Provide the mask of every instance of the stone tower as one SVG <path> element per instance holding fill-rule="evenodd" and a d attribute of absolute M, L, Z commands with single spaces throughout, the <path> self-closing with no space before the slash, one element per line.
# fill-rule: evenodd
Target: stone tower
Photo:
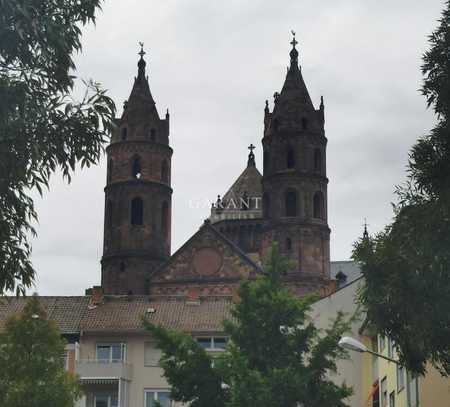
<path fill-rule="evenodd" d="M 137 75 L 128 101 L 124 103 L 124 110 L 122 116 L 117 122 L 117 127 L 106 150 L 107 160 L 107 180 L 105 191 L 104 247 L 102 261 L 102 287 L 106 294 L 144 294 L 148 292 L 151 272 L 170 256 L 171 228 L 171 162 L 172 150 L 169 144 L 169 112 L 164 119 L 160 118 L 153 99 L 145 72 L 146 63 L 143 57 L 145 52 L 141 49 Z"/>
<path fill-rule="evenodd" d="M 324 112 L 323 97 L 318 111 L 314 107 L 303 79 L 301 69 L 298 64 L 298 53 L 294 34 L 290 56 L 290 64 L 282 90 L 274 95 L 274 109 L 270 112 L 267 100 L 264 117 L 263 158 L 263 220 L 262 255 L 265 256 L 272 242 L 278 242 L 279 250 L 292 260 L 293 266 L 289 277 L 294 280 L 311 281 L 310 289 L 320 285 L 329 278 L 329 241 L 330 231 L 327 221 L 327 198 L 326 149 L 327 141 L 324 130 Z"/>

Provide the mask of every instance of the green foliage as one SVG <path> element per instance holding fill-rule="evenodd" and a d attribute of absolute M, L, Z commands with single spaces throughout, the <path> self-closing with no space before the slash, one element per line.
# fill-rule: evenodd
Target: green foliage
<path fill-rule="evenodd" d="M 419 139 L 410 152 L 407 183 L 396 190 L 400 201 L 394 207 L 395 217 L 393 223 L 375 236 L 356 242 L 353 256 L 361 264 L 366 284 L 359 298 L 367 310 L 368 319 L 378 331 L 394 340 L 398 346 L 401 360 L 409 370 L 424 374 L 428 360 L 446 376 L 450 373 L 450 264 L 450 55 L 450 2 L 447 3 L 438 27 L 429 38 L 431 47 L 424 55 L 422 70 L 425 77 L 422 92 L 426 96 L 428 105 L 433 107 L 439 121 L 429 134 Z"/>
<path fill-rule="evenodd" d="M 346 406 L 344 399 L 351 394 L 351 389 L 344 384 L 339 386 L 329 380 L 328 375 L 336 371 L 336 359 L 346 356 L 337 344 L 340 337 L 350 326 L 341 313 L 326 331 L 320 332 L 307 317 L 315 297 L 298 298 L 282 285 L 281 277 L 287 270 L 288 265 L 274 246 L 265 270 L 266 274 L 255 281 L 242 282 L 239 292 L 240 300 L 232 309 L 233 320 L 224 322 L 224 331 L 230 338 L 226 351 L 214 357 L 201 348 L 189 335 L 168 330 L 145 321 L 146 328 L 151 331 L 163 353 L 161 364 L 165 372 L 165 376 L 172 387 L 172 398 L 189 403 L 194 407 L 244 407 L 256 405 L 271 407 L 294 407 L 301 405 L 311 407 Z"/>
<path fill-rule="evenodd" d="M 77 378 L 65 371 L 63 357 L 65 344 L 58 329 L 53 321 L 48 321 L 44 310 L 40 304 L 37 296 L 33 296 L 28 301 L 22 313 L 13 316 L 6 321 L 4 330 L 0 335 L 0 406 L 5 407 L 72 407 L 80 396 L 80 391 Z"/>
<path fill-rule="evenodd" d="M 71 54 L 81 51 L 81 26 L 94 21 L 94 13 L 99 7 L 100 0 L 0 0 L 0 295 L 7 290 L 15 290 L 19 294 L 32 284 L 34 273 L 30 260 L 31 247 L 28 236 L 36 234 L 31 222 L 38 219 L 29 190 L 35 188 L 41 194 L 44 186 L 48 187 L 50 176 L 58 167 L 68 181 L 78 162 L 82 167 L 97 163 L 102 152 L 102 146 L 110 131 L 115 113 L 114 103 L 94 81 L 85 82 L 86 90 L 80 102 L 71 97 L 75 77 L 70 74 L 75 68 Z"/>
<path fill-rule="evenodd" d="M 219 407 L 223 406 L 225 394 L 221 388 L 221 376 L 219 372 L 211 366 L 211 358 L 197 343 L 192 337 L 181 332 L 167 330 L 162 327 L 145 322 L 146 327 L 150 330 L 157 340 L 159 346 L 163 352 L 163 356 L 160 362 L 165 371 L 165 375 L 173 386 L 171 393 L 171 397 L 175 400 L 181 401 L 186 403 L 191 402 L 190 407 Z"/>

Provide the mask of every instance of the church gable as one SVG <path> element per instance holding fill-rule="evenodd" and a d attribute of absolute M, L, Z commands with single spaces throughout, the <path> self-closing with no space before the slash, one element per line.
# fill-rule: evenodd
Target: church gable
<path fill-rule="evenodd" d="M 156 271 L 152 278 L 151 285 L 178 283 L 184 283 L 201 284 L 227 282 L 237 282 L 243 278 L 252 276 L 260 271 L 259 267 L 251 260 L 237 247 L 206 221 L 197 233 L 193 236 L 163 265 Z"/>

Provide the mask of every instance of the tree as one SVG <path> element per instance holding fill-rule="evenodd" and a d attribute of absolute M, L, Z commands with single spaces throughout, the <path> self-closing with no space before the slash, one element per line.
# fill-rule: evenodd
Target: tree
<path fill-rule="evenodd" d="M 55 323 L 47 320 L 45 311 L 39 302 L 39 298 L 35 295 L 28 300 L 22 313 L 10 317 L 5 324 L 5 329 L 0 335 L 0 405 L 4 407 L 73 407 L 80 394 L 78 379 L 65 370 L 63 358 L 65 343 Z"/>
<path fill-rule="evenodd" d="M 428 360 L 446 376 L 450 373 L 450 256 L 450 55 L 450 2 L 447 2 L 438 26 L 429 38 L 431 47 L 423 56 L 422 72 L 424 76 L 422 91 L 427 100 L 428 107 L 432 107 L 437 117 L 437 124 L 429 134 L 419 139 L 412 148 L 409 157 L 407 182 L 397 189 L 398 202 L 394 207 L 394 221 L 381 232 L 372 237 L 365 237 L 356 242 L 353 256 L 361 265 L 366 282 L 360 294 L 360 300 L 367 310 L 368 320 L 380 334 L 389 336 L 396 343 L 401 361 L 410 370 L 417 373 L 425 373 Z"/>
<path fill-rule="evenodd" d="M 289 407 L 306 406 L 311 407 L 346 406 L 344 399 L 351 394 L 351 389 L 344 384 L 338 386 L 328 379 L 328 374 L 336 371 L 336 359 L 345 355 L 338 345 L 339 338 L 349 327 L 343 315 L 339 314 L 330 327 L 324 332 L 319 331 L 307 317 L 315 297 L 296 297 L 283 285 L 281 276 L 288 269 L 288 264 L 273 247 L 264 275 L 254 281 L 244 281 L 239 288 L 240 301 L 232 307 L 233 321 L 224 321 L 224 331 L 229 337 L 227 349 L 217 357 L 213 357 L 203 350 L 191 336 L 156 326 L 144 320 L 145 326 L 151 331 L 163 353 L 161 363 L 168 381 L 172 388 L 171 393 L 173 399 L 187 403 L 193 407 L 244 407 L 256 405 L 271 407 Z"/>
<path fill-rule="evenodd" d="M 31 246 L 28 238 L 36 233 L 31 223 L 38 218 L 29 192 L 34 188 L 42 195 L 43 186 L 48 187 L 50 176 L 58 167 L 69 182 L 77 162 L 82 167 L 97 163 L 103 150 L 102 146 L 111 128 L 115 113 L 115 105 L 98 83 L 92 81 L 86 82 L 86 90 L 81 101 L 77 101 L 71 96 L 75 78 L 71 73 L 76 69 L 71 55 L 81 50 L 80 27 L 95 20 L 95 12 L 99 7 L 100 0 L 0 0 L 0 295 L 7 290 L 22 292 L 32 284 L 35 273 L 30 260 Z"/>

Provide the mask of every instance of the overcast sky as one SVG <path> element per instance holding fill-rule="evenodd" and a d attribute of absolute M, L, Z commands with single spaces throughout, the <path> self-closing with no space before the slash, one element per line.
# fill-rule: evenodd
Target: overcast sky
<path fill-rule="evenodd" d="M 288 63 L 292 28 L 297 33 L 303 76 L 316 106 L 324 94 L 326 119 L 329 222 L 331 229 L 331 260 L 349 259 L 353 242 L 360 236 L 364 217 L 368 220 L 370 233 L 378 231 L 391 220 L 394 186 L 404 181 L 408 150 L 416 138 L 424 134 L 432 127 L 434 119 L 418 89 L 421 85 L 421 55 L 427 48 L 427 37 L 436 25 L 445 0 L 369 0 L 213 1 L 209 0 L 109 1 L 105 3 L 95 25 L 83 28 L 83 52 L 76 59 L 79 76 L 100 81 L 115 100 L 121 114 L 122 101 L 128 98 L 137 69 L 138 41 L 144 41 L 150 86 L 160 114 L 168 107 L 171 114 L 170 144 L 174 150 L 172 162 L 173 202 L 172 253 L 194 233 L 209 214 L 209 208 L 192 209 L 190 201 L 212 199 L 225 192 L 245 167 L 250 142 L 255 144 L 258 169 L 262 169 L 261 146 L 264 101 L 281 89 Z M 33 259 L 37 274 L 36 290 L 42 295 L 81 295 L 87 287 L 100 283 L 100 260 L 102 252 L 104 195 L 106 167 L 104 157 L 99 166 L 78 172 L 67 186 L 58 174 L 53 178 L 50 191 L 36 201 L 39 216 L 38 237 L 33 240 Z"/>

